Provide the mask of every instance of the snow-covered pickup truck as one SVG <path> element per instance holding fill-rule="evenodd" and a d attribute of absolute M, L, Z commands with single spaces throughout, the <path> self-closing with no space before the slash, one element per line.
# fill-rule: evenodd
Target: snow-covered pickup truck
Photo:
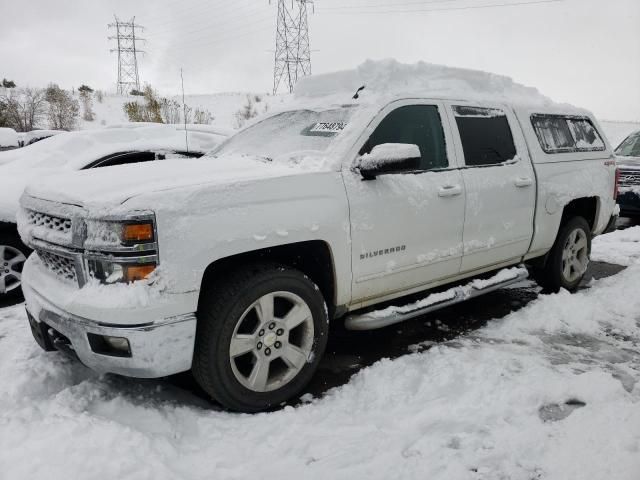
<path fill-rule="evenodd" d="M 30 184 L 22 198 L 18 225 L 23 239 L 35 250 L 24 266 L 24 290 L 32 333 L 44 349 L 68 351 L 91 369 L 136 377 L 160 377 L 191 369 L 200 386 L 222 405 L 239 411 L 257 411 L 278 405 L 299 394 L 311 378 L 323 354 L 330 325 L 342 321 L 348 330 L 379 328 L 523 279 L 523 268 L 505 269 L 525 263 L 548 290 L 576 289 L 587 268 L 592 237 L 604 231 L 615 216 L 615 164 L 611 150 L 591 113 L 552 102 L 502 77 L 426 65 L 402 66 L 370 63 L 356 71 L 308 78 L 298 84 L 298 105 L 261 120 L 227 140 L 211 154 L 188 164 L 163 162 L 153 169 L 131 165 Z M 467 285 L 432 293 L 466 279 Z M 417 94 L 406 85 L 418 78 Z"/>

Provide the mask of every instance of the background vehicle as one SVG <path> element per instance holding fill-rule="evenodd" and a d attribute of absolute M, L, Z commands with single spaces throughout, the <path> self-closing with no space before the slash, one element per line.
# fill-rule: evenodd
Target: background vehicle
<path fill-rule="evenodd" d="M 21 294 L 20 288 L 22 267 L 30 251 L 21 241 L 17 231 L 15 218 L 21 193 L 28 182 L 40 177 L 47 177 L 64 172 L 174 158 L 198 158 L 225 138 L 224 134 L 208 126 L 188 128 L 186 138 L 184 126 L 168 126 L 156 124 L 134 124 L 129 126 L 72 132 L 65 132 L 20 149 L 4 152 L 0 156 L 0 300 L 19 298 Z"/>
<path fill-rule="evenodd" d="M 615 152 L 619 169 L 619 189 L 618 202 L 621 216 L 638 218 L 640 215 L 640 131 L 636 131 L 628 136 L 618 147 Z"/>
<path fill-rule="evenodd" d="M 0 127 L 0 152 L 13 149 L 19 147 L 19 137 L 18 133 L 14 130 L 10 128 Z"/>
<path fill-rule="evenodd" d="M 20 134 L 20 147 L 24 147 L 45 139 L 66 132 L 62 130 L 53 130 L 37 129 L 39 130 L 34 130 Z"/>
<path fill-rule="evenodd" d="M 89 368 L 137 377 L 157 377 L 191 369 L 202 388 L 225 407 L 243 411 L 256 411 L 278 405 L 298 394 L 312 377 L 325 348 L 330 321 L 343 321 L 347 328 L 361 330 L 383 327 L 520 280 L 524 269 L 500 270 L 527 262 L 538 281 L 548 290 L 576 289 L 587 268 L 592 237 L 604 231 L 615 217 L 615 164 L 612 152 L 590 113 L 535 98 L 523 106 L 522 97 L 532 92 L 494 77 L 454 70 L 455 84 L 487 85 L 483 95 L 470 94 L 469 89 L 433 97 L 406 89 L 417 76 L 429 86 L 432 78 L 441 84 L 445 67 L 419 65 L 406 71 L 374 72 L 373 79 L 400 78 L 397 96 L 388 84 L 379 88 L 348 73 L 329 78 L 323 75 L 300 82 L 302 86 L 345 84 L 346 91 L 315 99 L 309 91 L 297 109 L 276 114 L 231 137 L 210 154 L 216 158 L 195 160 L 178 176 L 177 164 L 164 162 L 151 172 L 134 165 L 110 170 L 109 177 L 128 178 L 117 189 L 104 187 L 105 175 L 97 171 L 31 184 L 24 193 L 19 221 L 20 234 L 36 251 L 25 264 L 25 294 L 33 336 L 46 349 L 70 350 Z M 484 279 L 429 295 L 432 290 L 479 276 Z M 40 223 L 40 217 L 64 223 L 59 235 Z M 346 101 L 364 83 L 368 88 L 356 99 Z M 500 95 L 491 97 L 495 84 L 500 85 Z M 519 99 L 517 106 L 504 101 L 511 97 Z"/>

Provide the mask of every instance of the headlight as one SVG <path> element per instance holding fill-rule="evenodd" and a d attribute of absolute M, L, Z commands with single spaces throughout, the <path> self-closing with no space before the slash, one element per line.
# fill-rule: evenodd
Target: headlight
<path fill-rule="evenodd" d="M 113 246 L 130 246 L 143 243 L 151 243 L 155 241 L 154 225 L 152 220 L 136 221 L 116 221 L 94 220 L 87 220 L 87 237 L 85 245 L 90 247 Z"/>
<path fill-rule="evenodd" d="M 109 284 L 118 283 L 129 283 L 147 278 L 156 268 L 158 264 L 154 261 L 146 263 L 126 263 L 118 262 L 117 258 L 110 260 L 93 258 L 88 260 L 89 271 L 91 276 L 99 280 L 103 283 Z"/>
<path fill-rule="evenodd" d="M 86 239 L 84 243 L 84 253 L 89 272 L 89 276 L 107 284 L 120 283 L 129 283 L 147 278 L 157 267 L 159 263 L 158 250 L 155 225 L 155 215 L 151 213 L 142 213 L 120 218 L 86 219 Z"/>

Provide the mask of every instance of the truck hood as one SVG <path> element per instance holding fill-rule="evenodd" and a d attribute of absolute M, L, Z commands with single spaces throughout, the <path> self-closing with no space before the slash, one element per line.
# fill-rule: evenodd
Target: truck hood
<path fill-rule="evenodd" d="M 274 163 L 256 157 L 240 156 L 230 156 L 218 158 L 208 157 L 186 160 L 182 159 L 143 163 L 83 171 L 37 179 L 27 186 L 24 193 L 35 198 L 86 207 L 96 206 L 105 207 L 121 204 L 131 198 L 153 192 L 173 190 L 200 185 L 205 186 L 226 185 L 256 181 L 260 179 L 294 175 L 301 173 L 300 169 L 293 166 Z"/>

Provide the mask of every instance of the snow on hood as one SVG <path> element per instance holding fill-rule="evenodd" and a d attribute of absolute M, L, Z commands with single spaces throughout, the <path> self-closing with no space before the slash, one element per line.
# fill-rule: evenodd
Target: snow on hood
<path fill-rule="evenodd" d="M 99 209 L 121 204 L 130 198 L 147 193 L 181 188 L 199 185 L 220 186 L 266 178 L 270 178 L 295 174 L 302 170 L 289 166 L 276 164 L 254 157 L 232 155 L 218 158 L 206 157 L 199 159 L 180 159 L 155 162 L 152 169 L 148 164 L 142 163 L 118 166 L 105 169 L 86 170 L 39 179 L 29 184 L 25 190 L 26 195 L 41 199 Z"/>
<path fill-rule="evenodd" d="M 363 102 L 376 96 L 397 96 L 411 94 L 434 98 L 450 98 L 472 100 L 490 100 L 522 105 L 551 106 L 555 103 L 534 88 L 519 84 L 508 77 L 476 70 L 457 68 L 421 62 L 413 64 L 404 64 L 392 59 L 378 61 L 368 60 L 353 70 L 342 71 L 305 77 L 297 83 L 295 91 L 296 98 L 300 100 L 339 95 L 346 99 L 350 99 L 359 87 L 366 86 L 360 95 Z"/>

